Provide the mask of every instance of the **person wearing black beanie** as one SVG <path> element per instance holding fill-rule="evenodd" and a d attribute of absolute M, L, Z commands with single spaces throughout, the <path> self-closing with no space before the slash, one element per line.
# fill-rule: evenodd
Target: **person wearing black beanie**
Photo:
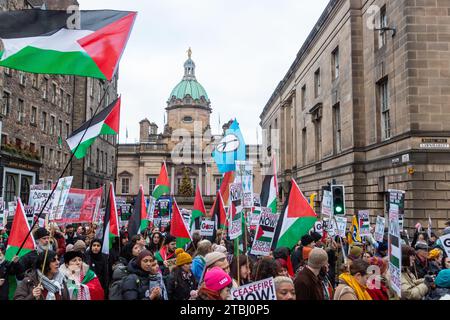
<path fill-rule="evenodd" d="M 89 249 L 86 253 L 87 262 L 90 267 L 95 273 L 98 277 L 101 284 L 105 292 L 105 296 L 107 294 L 109 275 L 113 273 L 108 264 L 108 258 L 106 254 L 102 253 L 102 241 L 99 239 L 94 239 L 91 243 Z"/>

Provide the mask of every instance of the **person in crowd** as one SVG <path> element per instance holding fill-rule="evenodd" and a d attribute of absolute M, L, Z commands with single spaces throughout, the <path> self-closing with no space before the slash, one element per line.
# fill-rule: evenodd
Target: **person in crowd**
<path fill-rule="evenodd" d="M 318 277 L 321 283 L 324 295 L 324 300 L 332 300 L 334 292 L 334 287 L 329 277 L 329 272 L 330 270 L 329 263 L 327 263 L 321 267 Z M 329 255 L 327 252 L 327 256 L 329 257 Z"/>
<path fill-rule="evenodd" d="M 383 258 L 387 256 L 388 254 L 388 243 L 387 239 L 385 240 L 383 240 L 383 242 L 378 243 L 378 247 L 376 250 L 375 256 Z"/>
<path fill-rule="evenodd" d="M 284 301 L 292 300 L 296 300 L 295 288 L 294 285 L 293 280 L 289 277 L 282 276 L 278 276 L 274 278 L 275 289 L 276 291 L 276 296 L 277 300 Z"/>
<path fill-rule="evenodd" d="M 428 250 L 429 248 L 427 243 L 426 242 L 418 241 L 415 246 L 416 254 L 415 264 L 415 268 L 417 275 L 418 278 L 423 278 L 430 272 L 429 268 L 428 259 Z"/>
<path fill-rule="evenodd" d="M 324 247 L 324 243 L 322 241 L 323 236 L 319 233 L 315 231 L 314 231 L 310 233 L 311 238 L 312 238 L 314 243 L 314 247 L 318 247 L 322 248 Z"/>
<path fill-rule="evenodd" d="M 444 256 L 441 263 L 442 269 L 450 269 L 450 257 L 446 256 Z"/>
<path fill-rule="evenodd" d="M 241 255 L 233 257 L 232 262 L 230 266 L 230 276 L 232 277 L 233 283 L 233 288 L 236 288 L 243 285 L 248 284 L 250 281 L 250 269 L 249 265 L 248 258 L 246 255 L 242 254 Z"/>
<path fill-rule="evenodd" d="M 75 234 L 74 227 L 72 224 L 68 224 L 65 228 L 65 239 L 66 245 L 70 245 L 68 244 L 74 245 L 75 243 L 78 239 L 77 235 Z"/>
<path fill-rule="evenodd" d="M 139 244 L 138 243 L 132 244 L 134 243 L 130 242 L 123 247 L 119 261 L 119 263 L 123 264 L 123 265 L 127 266 L 130 261 L 134 258 L 138 257 L 138 256 L 142 250 L 143 252 L 143 247 Z"/>
<path fill-rule="evenodd" d="M 85 242 L 82 240 L 77 240 L 73 246 L 71 250 L 75 251 L 79 251 L 80 252 L 84 255 L 86 254 L 87 247 Z"/>
<path fill-rule="evenodd" d="M 223 269 L 219 267 L 214 267 L 206 271 L 203 284 L 198 291 L 197 300 L 231 300 L 230 292 L 232 287 L 232 280 L 230 276 Z"/>
<path fill-rule="evenodd" d="M 285 261 L 286 263 L 285 268 L 286 266 L 286 273 L 289 277 L 293 278 L 295 274 L 294 273 L 294 269 L 292 264 L 291 257 L 290 249 L 286 247 L 278 247 L 280 248 L 276 248 L 273 252 L 273 258 L 276 260 L 281 259 Z M 279 262 L 283 265 L 282 261 Z M 282 272 L 281 268 L 279 271 Z"/>
<path fill-rule="evenodd" d="M 151 233 L 150 242 L 147 249 L 155 255 L 159 250 L 161 250 L 163 239 L 162 235 L 159 231 Z"/>
<path fill-rule="evenodd" d="M 225 271 L 228 275 L 230 272 L 230 266 L 228 261 L 226 255 L 220 252 L 219 252 L 213 251 L 215 252 L 208 253 L 205 257 L 205 268 L 203 272 L 203 276 L 209 269 L 215 268 L 213 267 L 218 267 Z"/>
<path fill-rule="evenodd" d="M 354 245 L 350 246 L 350 251 L 348 257 L 348 258 L 350 261 L 354 261 L 362 258 L 364 252 L 363 251 L 362 247 L 358 245 Z"/>
<path fill-rule="evenodd" d="M 198 244 L 202 239 L 201 235 L 199 230 L 197 230 L 193 232 L 192 236 L 192 240 L 188 245 L 186 249 L 186 252 L 192 256 L 194 255 L 197 249 Z"/>
<path fill-rule="evenodd" d="M 205 239 L 200 241 L 197 246 L 197 251 L 195 257 L 193 258 L 192 265 L 191 269 L 197 282 L 200 282 L 206 264 L 205 257 L 208 253 L 212 252 L 212 243 L 208 240 Z"/>
<path fill-rule="evenodd" d="M 17 287 L 14 296 L 14 300 L 69 300 L 69 293 L 66 284 L 66 280 L 64 274 L 59 269 L 59 260 L 56 252 L 52 251 L 39 253 L 36 260 L 33 268 L 27 272 L 24 278 Z"/>
<path fill-rule="evenodd" d="M 379 257 L 372 257 L 367 260 L 363 260 L 375 267 L 372 268 L 374 272 L 371 274 L 369 271 L 369 278 L 367 284 L 367 291 L 373 300 L 390 300 L 390 296 L 389 287 L 386 277 L 387 267 L 387 262 L 383 259 Z"/>
<path fill-rule="evenodd" d="M 435 288 L 429 292 L 430 293 L 426 296 L 426 300 L 450 300 L 450 269 L 442 269 L 438 274 L 434 282 L 435 286 Z"/>
<path fill-rule="evenodd" d="M 430 251 L 428 255 L 428 263 L 429 273 L 433 275 L 437 275 L 442 269 L 442 264 L 443 252 L 440 248 L 435 248 Z"/>
<path fill-rule="evenodd" d="M 310 253 L 308 258 L 308 262 L 306 266 L 297 275 L 294 281 L 295 291 L 297 300 L 324 300 L 324 292 L 322 283 L 322 279 L 319 278 L 319 274 L 320 274 L 323 267 L 328 265 L 328 256 L 325 250 L 321 248 L 314 248 Z"/>
<path fill-rule="evenodd" d="M 66 248 L 66 243 L 64 235 L 60 230 L 57 224 L 53 222 L 54 223 L 50 223 L 50 242 L 54 241 L 55 245 L 54 244 L 55 249 L 54 251 L 56 252 L 59 258 L 60 258 L 64 255 Z"/>
<path fill-rule="evenodd" d="M 26 254 L 19 259 L 21 273 L 17 276 L 18 280 L 22 280 L 25 272 L 33 268 L 36 262 L 39 253 L 47 251 L 51 251 L 50 238 L 50 234 L 47 229 L 43 228 L 38 228 L 33 235 L 37 245 L 36 250 L 31 251 Z"/>
<path fill-rule="evenodd" d="M 11 261 L 7 261 L 5 256 L 5 252 L 6 248 L 4 244 L 0 244 L 0 301 L 4 301 L 8 300 L 9 290 L 10 286 L 9 279 L 10 276 L 15 276 L 21 274 L 21 268 L 19 262 L 19 257 L 15 255 Z"/>
<path fill-rule="evenodd" d="M 404 300 L 422 300 L 426 296 L 430 289 L 432 283 L 427 278 L 426 282 L 424 278 L 417 278 L 411 270 L 415 266 L 416 254 L 415 250 L 411 247 L 407 246 L 403 246 L 401 254 L 402 254 L 402 261 L 401 284 L 401 298 Z"/>
<path fill-rule="evenodd" d="M 370 264 L 362 259 L 357 259 L 352 262 L 349 268 L 349 273 L 345 273 L 341 274 L 339 278 L 340 282 L 338 286 L 335 291 L 334 300 L 372 300 L 372 298 L 367 291 L 367 283 L 369 275 L 366 273 Z"/>
<path fill-rule="evenodd" d="M 287 267 L 287 262 L 286 260 L 282 258 L 279 258 L 275 260 L 277 268 L 277 276 L 289 277 L 289 275 Z"/>
<path fill-rule="evenodd" d="M 108 256 L 102 252 L 102 241 L 99 239 L 92 239 L 89 249 L 86 254 L 86 259 L 89 266 L 95 273 L 99 279 L 100 282 L 105 292 L 105 295 L 107 295 L 109 282 L 109 276 L 112 272 L 110 269 L 108 262 Z"/>
<path fill-rule="evenodd" d="M 369 262 L 369 261 L 373 256 L 373 254 L 369 251 L 365 251 L 362 256 L 362 259 L 367 262 Z"/>
<path fill-rule="evenodd" d="M 122 296 L 123 300 L 167 300 L 167 291 L 161 274 L 159 271 L 158 262 L 149 250 L 144 250 L 139 253 L 138 257 L 131 260 L 128 265 L 128 273 L 130 274 L 123 279 L 122 290 Z"/>
<path fill-rule="evenodd" d="M 133 236 L 132 235 L 131 242 L 133 244 L 139 244 L 144 250 L 146 247 L 146 241 L 145 237 L 141 234 L 137 234 Z"/>
<path fill-rule="evenodd" d="M 184 251 L 184 250 L 180 248 L 176 250 L 176 267 L 172 271 L 169 276 L 167 280 L 167 286 L 168 298 L 171 300 L 188 300 L 191 295 L 191 291 L 198 289 L 198 284 L 191 270 L 192 260 L 191 255 Z"/>
<path fill-rule="evenodd" d="M 301 241 L 301 245 L 292 253 L 292 257 L 291 258 L 294 271 L 296 273 L 299 268 L 299 267 L 305 264 L 304 261 L 303 257 L 308 254 L 304 253 L 304 251 L 311 251 L 307 249 L 303 250 L 306 246 L 307 247 L 311 249 L 315 247 L 315 243 L 312 237 L 308 234 L 302 237 L 300 243 Z"/>
<path fill-rule="evenodd" d="M 84 242 L 86 239 L 86 228 L 84 226 L 80 225 L 81 226 L 78 226 L 76 233 L 76 238 L 77 236 L 78 240 L 82 240 Z"/>
<path fill-rule="evenodd" d="M 264 257 L 259 260 L 256 263 L 253 268 L 253 274 L 252 278 L 254 282 L 259 281 L 268 278 L 277 276 L 277 265 L 274 259 L 269 257 Z"/>
<path fill-rule="evenodd" d="M 169 234 L 165 237 L 164 245 L 162 247 L 155 255 L 156 260 L 157 260 L 163 275 L 165 276 L 169 275 L 171 262 L 176 258 L 175 254 L 176 246 L 176 238 Z"/>

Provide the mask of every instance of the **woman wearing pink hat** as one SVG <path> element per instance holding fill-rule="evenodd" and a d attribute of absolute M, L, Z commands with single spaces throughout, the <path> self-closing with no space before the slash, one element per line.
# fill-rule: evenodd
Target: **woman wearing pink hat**
<path fill-rule="evenodd" d="M 230 292 L 232 285 L 232 280 L 230 276 L 224 271 L 218 267 L 214 267 L 207 271 L 204 278 L 204 282 L 198 292 L 197 300 L 230 300 Z"/>

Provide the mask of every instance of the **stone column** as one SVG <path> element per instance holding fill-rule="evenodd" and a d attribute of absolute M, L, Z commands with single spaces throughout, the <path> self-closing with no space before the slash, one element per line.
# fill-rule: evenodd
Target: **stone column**
<path fill-rule="evenodd" d="M 198 181 L 197 183 L 200 189 L 200 191 L 203 195 L 202 182 L 203 170 L 202 166 L 199 167 L 198 176 Z M 194 190 L 194 194 L 196 191 L 197 190 Z"/>
<path fill-rule="evenodd" d="M 206 188 L 205 193 L 207 196 L 211 195 L 211 172 L 212 168 L 207 165 L 209 164 L 205 164 L 206 168 L 206 175 L 205 180 L 206 178 Z"/>
<path fill-rule="evenodd" d="M 173 165 L 170 170 L 171 170 L 170 178 L 171 180 L 171 195 L 174 195 L 175 185 L 174 186 L 175 178 L 175 168 Z"/>

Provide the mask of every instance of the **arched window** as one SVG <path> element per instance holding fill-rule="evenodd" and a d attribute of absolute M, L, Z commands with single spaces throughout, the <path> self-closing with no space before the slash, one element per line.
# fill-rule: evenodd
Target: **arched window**
<path fill-rule="evenodd" d="M 20 196 L 23 203 L 27 203 L 29 202 L 30 186 L 30 182 L 29 180 L 30 178 L 26 176 L 22 176 L 21 179 L 21 189 Z"/>
<path fill-rule="evenodd" d="M 17 175 L 8 173 L 7 175 L 6 173 L 6 183 L 5 198 L 5 202 L 15 201 L 14 200 L 15 195 L 16 197 L 17 180 L 18 176 Z"/>

